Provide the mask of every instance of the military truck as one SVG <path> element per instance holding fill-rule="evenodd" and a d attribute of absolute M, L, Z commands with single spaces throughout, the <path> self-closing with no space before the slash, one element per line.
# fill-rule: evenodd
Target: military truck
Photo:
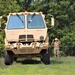
<path fill-rule="evenodd" d="M 16 58 L 21 57 L 29 58 L 36 57 L 40 57 L 41 61 L 45 64 L 50 64 L 50 51 L 48 47 L 49 47 L 49 38 L 47 33 L 47 29 L 49 28 L 47 28 L 45 20 L 44 21 L 45 15 L 41 12 L 30 12 L 24 11 L 26 12 L 14 13 L 9 13 L 8 18 L 7 16 L 7 21 L 5 29 L 5 44 L 4 57 L 5 61 L 3 62 L 7 65 L 9 65 L 13 63 L 13 60 L 16 60 Z M 52 15 L 51 20 L 52 25 L 54 25 L 54 19 Z"/>

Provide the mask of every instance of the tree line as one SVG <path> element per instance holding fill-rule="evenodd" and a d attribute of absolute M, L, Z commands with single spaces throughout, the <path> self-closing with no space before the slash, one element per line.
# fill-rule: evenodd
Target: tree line
<path fill-rule="evenodd" d="M 73 0 L 0 0 L 0 16 L 2 16 L 0 30 L 0 54 L 1 56 L 4 49 L 4 40 L 5 34 L 3 28 L 4 24 L 6 21 L 6 16 L 11 12 L 22 12 L 26 10 L 29 11 L 40 11 L 44 13 L 45 15 L 45 19 L 48 23 L 47 25 L 49 29 L 51 27 L 50 22 L 50 16 L 47 14 L 52 14 L 54 16 L 55 20 L 55 24 L 54 28 L 48 30 L 49 38 L 50 39 L 49 42 L 51 43 L 54 38 L 56 37 L 61 41 L 60 50 L 61 55 L 70 56 L 74 56 L 75 54 L 75 49 L 74 51 L 75 47 L 75 1 Z M 51 45 L 50 44 L 51 54 L 53 54 L 53 46 Z"/>

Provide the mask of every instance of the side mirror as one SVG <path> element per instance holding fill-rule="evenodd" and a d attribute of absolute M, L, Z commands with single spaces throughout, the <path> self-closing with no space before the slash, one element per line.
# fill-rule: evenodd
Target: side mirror
<path fill-rule="evenodd" d="M 51 19 L 51 26 L 54 27 L 54 16 L 52 14 Z"/>

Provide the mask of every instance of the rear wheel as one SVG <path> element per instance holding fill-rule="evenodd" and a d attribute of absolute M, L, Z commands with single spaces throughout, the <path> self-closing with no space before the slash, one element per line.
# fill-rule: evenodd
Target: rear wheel
<path fill-rule="evenodd" d="M 42 56 L 41 61 L 45 64 L 50 64 L 50 50 L 48 48 L 48 51 L 43 53 Z"/>
<path fill-rule="evenodd" d="M 12 56 L 13 56 L 11 52 L 9 52 L 5 51 L 4 55 L 5 61 L 5 65 L 11 65 L 13 61 Z"/>

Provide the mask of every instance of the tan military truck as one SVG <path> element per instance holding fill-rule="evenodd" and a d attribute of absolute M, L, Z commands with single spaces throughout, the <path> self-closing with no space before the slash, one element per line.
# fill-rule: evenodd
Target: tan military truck
<path fill-rule="evenodd" d="M 38 57 L 36 56 L 40 57 L 41 61 L 46 64 L 50 64 L 50 50 L 48 49 L 49 43 L 49 38 L 47 32 L 47 28 L 46 23 L 44 19 L 45 18 L 44 14 L 43 14 L 40 12 L 30 12 L 24 11 L 26 12 L 14 13 L 10 13 L 7 18 L 7 21 L 5 29 L 5 48 L 4 52 L 5 64 L 8 65 L 12 64 L 13 60 L 19 57 L 23 57 L 27 58 Z M 52 16 L 51 19 L 52 25 L 54 25 L 54 19 Z"/>

